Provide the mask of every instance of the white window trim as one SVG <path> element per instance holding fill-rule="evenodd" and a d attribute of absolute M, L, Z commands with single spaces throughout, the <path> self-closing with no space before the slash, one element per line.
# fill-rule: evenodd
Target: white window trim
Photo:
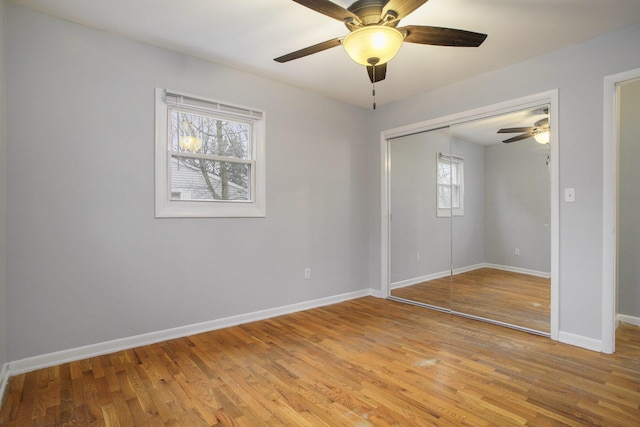
<path fill-rule="evenodd" d="M 450 155 L 442 153 L 436 153 L 436 204 L 437 210 L 436 214 L 438 217 L 464 216 L 464 160 L 462 157 Z M 438 187 L 441 185 L 438 180 L 438 166 L 441 157 L 445 157 L 451 160 L 451 161 L 459 163 L 458 173 L 459 173 L 458 181 L 460 182 L 459 186 L 459 207 L 455 208 L 441 208 L 438 194 Z M 453 206 L 453 190 L 451 193 L 451 201 Z"/>
<path fill-rule="evenodd" d="M 259 110 L 225 103 L 176 91 L 156 88 L 155 93 L 155 218 L 252 217 L 266 217 L 266 193 L 265 128 L 266 112 Z M 244 121 L 250 119 L 253 123 L 252 159 L 254 160 L 250 186 L 252 195 L 251 201 L 193 201 L 171 200 L 171 192 L 169 180 L 170 157 L 168 143 L 168 107 L 165 97 L 167 93 L 181 96 L 207 104 L 202 108 L 208 111 L 216 111 L 232 117 L 236 116 Z"/>

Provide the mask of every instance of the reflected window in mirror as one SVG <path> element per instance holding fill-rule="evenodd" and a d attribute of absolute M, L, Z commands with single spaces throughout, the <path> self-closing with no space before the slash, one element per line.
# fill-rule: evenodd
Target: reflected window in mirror
<path fill-rule="evenodd" d="M 464 216 L 464 160 L 460 157 L 452 156 L 442 153 L 437 153 L 436 183 L 437 187 L 437 217 Z"/>

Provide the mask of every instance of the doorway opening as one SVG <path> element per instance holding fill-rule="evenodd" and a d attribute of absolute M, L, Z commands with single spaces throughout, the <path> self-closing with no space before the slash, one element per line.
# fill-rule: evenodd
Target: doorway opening
<path fill-rule="evenodd" d="M 638 201 L 634 200 L 633 193 L 626 191 L 626 185 L 634 179 L 627 176 L 634 170 L 626 165 L 626 160 L 637 157 L 638 153 L 633 154 L 633 150 L 640 147 L 628 140 L 632 138 L 633 132 L 631 128 L 636 120 L 627 120 L 629 109 L 640 108 L 640 83 L 640 69 L 636 69 L 606 77 L 604 91 L 603 184 L 603 299 L 602 352 L 612 354 L 615 350 L 615 338 L 617 326 L 622 319 L 625 323 L 640 324 L 640 306 L 636 310 L 630 302 L 640 300 L 633 295 L 640 294 L 637 284 L 640 283 L 640 272 L 634 288 L 633 284 L 635 275 L 633 264 L 628 262 L 628 255 L 637 257 L 639 253 L 632 254 L 634 240 L 639 240 L 632 234 L 625 234 L 636 227 L 629 228 L 628 214 L 632 214 Z M 621 91 L 625 91 L 625 100 L 621 99 Z M 626 156 L 625 161 L 621 161 L 622 155 Z M 621 304 L 622 297 L 626 300 Z"/>

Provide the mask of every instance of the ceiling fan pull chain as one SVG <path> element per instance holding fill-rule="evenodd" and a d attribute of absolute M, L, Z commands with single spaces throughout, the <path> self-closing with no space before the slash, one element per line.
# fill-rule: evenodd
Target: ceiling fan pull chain
<path fill-rule="evenodd" d="M 375 89 L 376 75 L 376 66 L 375 66 L 378 61 L 375 60 L 375 58 L 372 58 L 369 60 L 372 65 L 372 88 L 373 106 L 373 110 L 376 110 L 376 93 Z"/>
<path fill-rule="evenodd" d="M 375 83 L 373 83 L 372 95 L 373 97 L 373 110 L 377 109 L 376 108 L 376 100 Z M 374 74 L 375 76 L 375 72 L 374 70 Z"/>

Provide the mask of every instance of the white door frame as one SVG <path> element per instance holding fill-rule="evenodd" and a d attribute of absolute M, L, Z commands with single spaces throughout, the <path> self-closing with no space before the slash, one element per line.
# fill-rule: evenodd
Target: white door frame
<path fill-rule="evenodd" d="M 611 354 L 615 351 L 615 337 L 617 309 L 617 228 L 618 202 L 617 198 L 618 190 L 618 116 L 619 110 L 618 88 L 620 83 L 630 80 L 640 78 L 640 68 L 608 76 L 604 80 L 604 110 L 603 133 L 603 238 L 602 281 L 603 285 L 602 294 L 602 352 Z"/>
<path fill-rule="evenodd" d="M 381 289 L 383 297 L 389 297 L 390 264 L 389 241 L 389 216 L 390 212 L 389 199 L 389 139 L 435 129 L 495 115 L 542 104 L 550 104 L 550 131 L 551 183 L 551 219 L 550 223 L 551 239 L 550 337 L 554 340 L 559 340 L 559 266 L 559 127 L 558 89 L 548 91 L 463 112 L 383 131 L 380 133 L 381 209 Z"/>

